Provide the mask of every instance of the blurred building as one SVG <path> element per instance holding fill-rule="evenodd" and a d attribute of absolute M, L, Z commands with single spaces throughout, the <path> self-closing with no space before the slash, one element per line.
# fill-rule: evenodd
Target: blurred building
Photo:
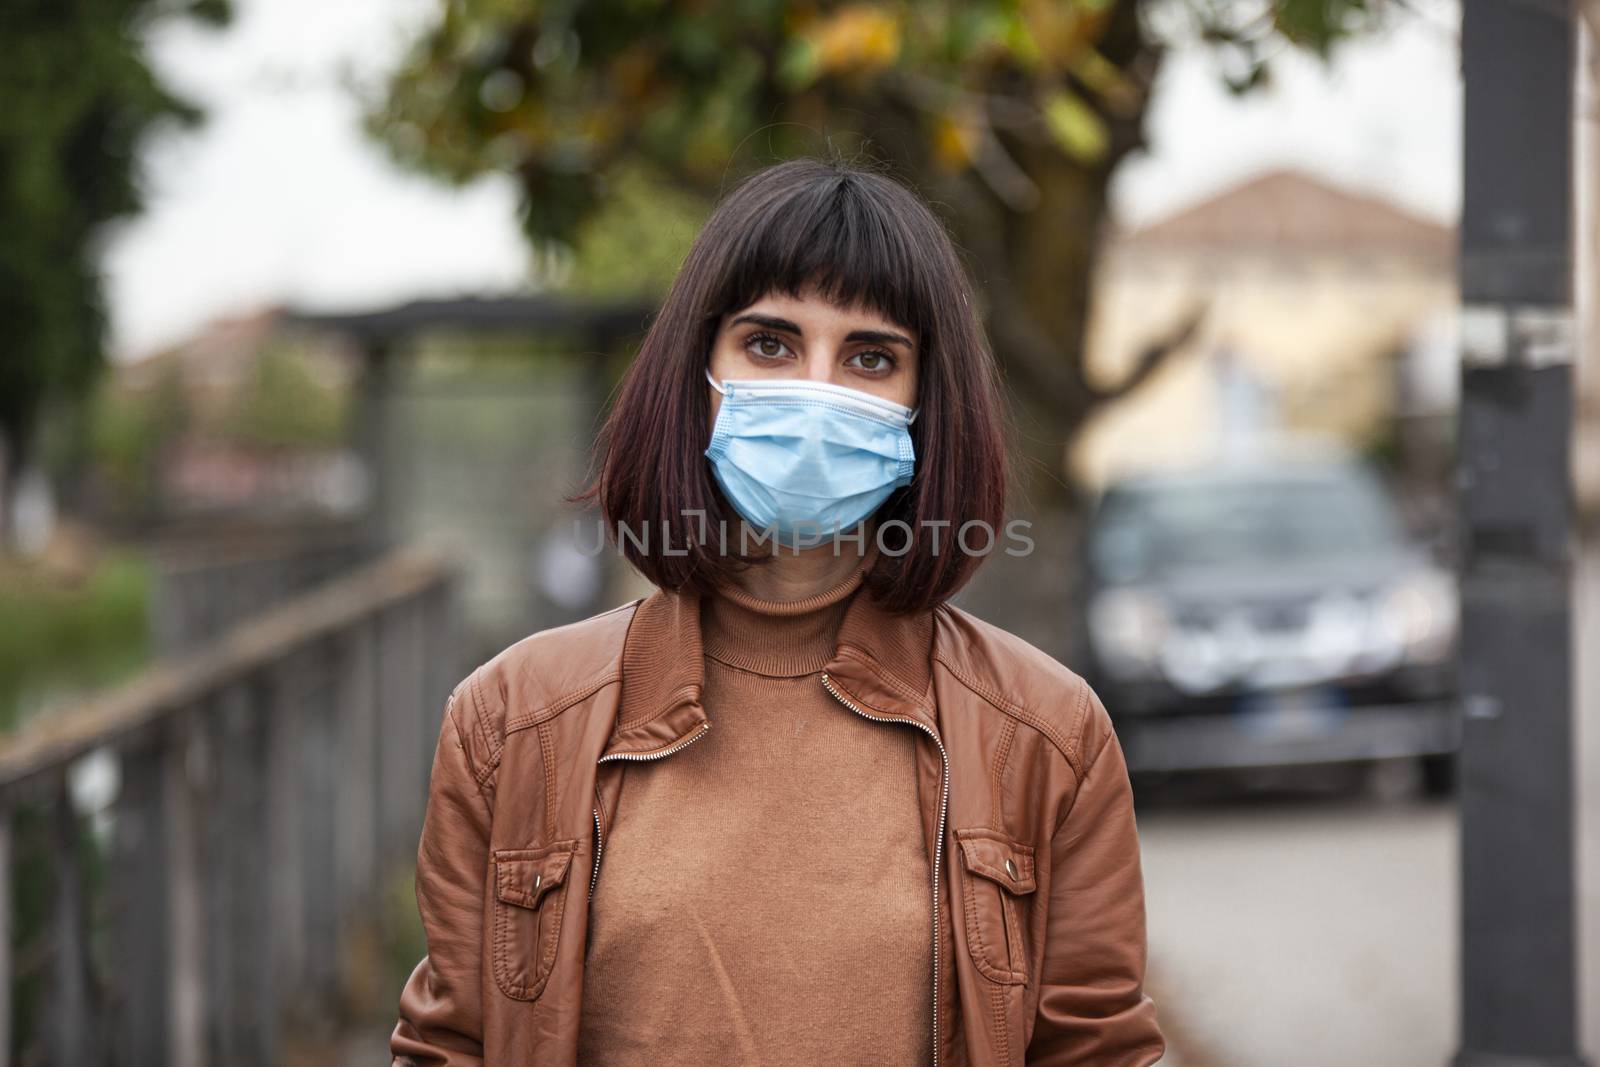
<path fill-rule="evenodd" d="M 365 505 L 367 474 L 349 444 L 351 396 L 360 368 L 359 352 L 337 338 L 295 330 L 279 308 L 218 320 L 191 338 L 139 360 L 119 365 L 101 422 L 122 426 L 121 441 L 111 443 L 111 459 L 137 468 L 140 512 L 163 521 L 221 514 L 260 516 L 294 513 L 353 515 Z"/>
<path fill-rule="evenodd" d="M 1197 303 L 1209 309 L 1198 336 L 1129 398 L 1100 412 L 1076 444 L 1071 463 L 1082 482 L 1097 487 L 1119 472 L 1250 449 L 1280 432 L 1331 437 L 1359 449 L 1391 444 L 1440 469 L 1448 437 L 1457 379 L 1453 317 L 1456 299 L 1454 230 L 1370 195 L 1343 189 L 1306 174 L 1281 169 L 1264 174 L 1154 223 L 1109 234 L 1097 272 L 1094 311 L 1088 338 L 1090 372 L 1110 383 L 1123 375 L 1145 345 L 1169 330 Z"/>
<path fill-rule="evenodd" d="M 218 319 L 189 339 L 117 367 L 118 378 L 131 388 L 147 389 L 158 386 L 169 373 L 178 373 L 186 390 L 196 401 L 214 409 L 254 381 L 262 353 L 282 334 L 285 312 L 279 308 L 268 308 Z M 354 350 L 346 346 L 324 344 L 306 350 L 306 366 L 319 383 L 333 389 L 347 386 L 357 369 Z"/>

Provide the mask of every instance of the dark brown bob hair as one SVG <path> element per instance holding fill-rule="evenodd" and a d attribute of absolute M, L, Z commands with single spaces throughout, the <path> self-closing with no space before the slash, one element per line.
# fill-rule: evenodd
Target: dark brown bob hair
<path fill-rule="evenodd" d="M 722 200 L 695 241 L 628 371 L 596 443 L 593 480 L 573 501 L 599 504 L 609 535 L 633 565 L 659 587 L 705 593 L 737 570 L 770 557 L 770 552 L 737 555 L 739 517 L 717 489 L 705 452 L 711 434 L 711 404 L 704 372 L 723 317 L 776 292 L 797 296 L 809 288 L 842 307 L 866 307 L 916 334 L 919 351 L 919 415 L 911 428 L 917 459 L 914 481 L 886 499 L 872 521 L 903 520 L 910 531 L 883 531 L 897 555 L 879 552 L 864 585 L 890 611 L 918 611 L 943 602 L 961 587 L 984 557 L 958 549 L 955 535 L 967 522 L 984 522 L 1000 544 L 1008 464 L 995 362 L 979 325 L 966 274 L 944 227 L 918 195 L 887 175 L 844 161 L 801 158 L 764 168 L 742 181 Z M 727 553 L 710 530 L 732 529 Z M 618 530 L 649 532 L 648 547 Z"/>

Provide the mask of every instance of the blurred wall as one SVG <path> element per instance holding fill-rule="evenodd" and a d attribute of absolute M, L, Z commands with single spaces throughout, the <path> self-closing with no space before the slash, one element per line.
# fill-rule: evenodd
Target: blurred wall
<path fill-rule="evenodd" d="M 1088 337 L 1090 372 L 1109 382 L 1119 379 L 1135 361 L 1143 344 L 1169 331 L 1194 302 L 1210 307 L 1199 334 L 1144 386 L 1094 419 L 1074 448 L 1071 463 L 1082 482 L 1097 487 L 1120 470 L 1201 458 L 1250 443 L 1277 429 L 1330 435 L 1358 447 L 1378 436 L 1401 407 L 1416 407 L 1416 396 L 1403 403 L 1401 382 L 1426 383 L 1439 377 L 1404 362 L 1437 349 L 1427 341 L 1455 305 L 1453 229 L 1412 215 L 1374 197 L 1346 191 L 1294 171 L 1272 171 L 1187 209 L 1139 229 L 1109 235 L 1096 277 L 1094 313 Z"/>

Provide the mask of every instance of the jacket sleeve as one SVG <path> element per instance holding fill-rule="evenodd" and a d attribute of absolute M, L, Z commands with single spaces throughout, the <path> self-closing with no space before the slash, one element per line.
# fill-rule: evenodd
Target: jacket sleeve
<path fill-rule="evenodd" d="M 421 1067 L 479 1067 L 483 1063 L 481 983 L 483 906 L 488 859 L 490 810 L 469 758 L 460 721 L 463 685 L 447 705 L 433 764 L 426 812 L 418 853 L 415 890 L 428 948 L 400 994 L 398 1022 L 390 1041 L 394 1064 Z"/>
<path fill-rule="evenodd" d="M 1051 880 L 1038 1012 L 1027 1055 L 1027 1064 L 1096 1067 L 1145 1067 L 1160 1059 L 1165 1047 L 1152 1002 L 1143 989 L 1146 960 L 1146 922 L 1140 858 L 1130 786 L 1123 755 L 1102 706 L 1091 691 L 1088 712 L 1104 726 L 1087 730 L 1097 746 L 1087 753 L 1076 796 L 1054 832 L 1050 854 Z"/>

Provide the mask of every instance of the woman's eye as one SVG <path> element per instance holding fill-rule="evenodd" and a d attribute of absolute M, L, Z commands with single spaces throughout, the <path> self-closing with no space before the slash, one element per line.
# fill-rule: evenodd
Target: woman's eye
<path fill-rule="evenodd" d="M 781 339 L 769 334 L 756 334 L 749 338 L 746 343 L 747 350 L 763 358 L 773 359 L 780 358 L 788 352 L 788 347 Z"/>
<path fill-rule="evenodd" d="M 886 352 L 873 350 L 859 353 L 850 361 L 856 363 L 861 369 L 872 372 L 886 371 L 892 368 L 893 360 Z"/>

